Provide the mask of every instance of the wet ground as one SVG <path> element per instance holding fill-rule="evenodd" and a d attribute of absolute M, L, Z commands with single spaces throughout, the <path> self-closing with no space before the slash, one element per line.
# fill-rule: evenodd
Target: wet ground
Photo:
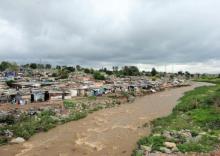
<path fill-rule="evenodd" d="M 182 96 L 184 92 L 191 90 L 198 86 L 204 85 L 204 83 L 197 83 L 188 87 L 172 89 L 161 92 L 136 99 L 134 103 L 122 105 L 118 107 L 102 110 L 89 115 L 85 118 L 78 121 L 73 121 L 57 127 L 45 133 L 41 133 L 34 136 L 26 142 L 20 145 L 8 145 L 0 147 L 0 156 L 130 156 L 139 138 L 150 133 L 150 128 L 143 127 L 144 124 L 156 118 L 165 116 L 171 113 L 172 109 L 177 103 L 178 99 Z"/>

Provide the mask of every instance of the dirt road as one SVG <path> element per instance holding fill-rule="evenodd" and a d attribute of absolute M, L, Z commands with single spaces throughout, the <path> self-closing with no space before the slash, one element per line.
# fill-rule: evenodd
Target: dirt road
<path fill-rule="evenodd" d="M 149 134 L 150 130 L 149 128 L 143 128 L 143 124 L 156 118 L 168 115 L 176 104 L 178 99 L 182 96 L 185 91 L 189 91 L 198 86 L 204 85 L 204 83 L 197 83 L 192 86 L 173 89 L 139 98 L 132 104 L 126 104 L 119 107 L 102 110 L 89 115 L 85 118 L 78 121 L 70 122 L 55 128 L 46 133 L 41 133 L 34 136 L 29 140 L 23 144 L 19 145 L 8 145 L 0 147 L 0 156 L 50 156 L 130 156 L 136 145 L 137 140 L 142 136 Z"/>

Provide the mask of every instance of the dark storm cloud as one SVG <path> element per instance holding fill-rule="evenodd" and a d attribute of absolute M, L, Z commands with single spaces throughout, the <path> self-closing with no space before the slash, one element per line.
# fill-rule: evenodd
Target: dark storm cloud
<path fill-rule="evenodd" d="M 121 65 L 126 64 L 165 64 L 178 63 L 182 64 L 199 63 L 205 63 L 211 60 L 220 61 L 220 9 L 220 2 L 217 0 L 174 0 L 82 0 L 44 0 L 0 0 L 0 59 L 15 60 L 21 63 L 26 62 L 35 61 L 41 59 L 51 63 L 93 65 L 117 64 Z"/>

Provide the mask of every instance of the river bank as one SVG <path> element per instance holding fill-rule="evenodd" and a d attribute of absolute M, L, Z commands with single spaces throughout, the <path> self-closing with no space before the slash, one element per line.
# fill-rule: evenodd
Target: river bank
<path fill-rule="evenodd" d="M 152 133 L 148 136 L 141 138 L 138 142 L 138 147 L 133 154 L 134 156 L 159 155 L 165 154 L 170 155 L 174 154 L 175 155 L 219 155 L 212 151 L 219 149 L 220 139 L 220 102 L 219 103 L 220 95 L 219 97 L 220 86 L 217 82 L 216 85 L 210 86 L 206 86 L 200 87 L 188 92 L 182 97 L 173 111 L 169 116 L 157 119 L 151 122 L 152 129 Z"/>
<path fill-rule="evenodd" d="M 132 151 L 134 148 L 137 140 L 142 136 L 148 135 L 150 132 L 150 127 L 143 127 L 143 124 L 156 118 L 168 115 L 176 104 L 177 100 L 182 96 L 184 92 L 191 90 L 198 86 L 205 85 L 202 83 L 197 83 L 192 86 L 180 88 L 170 89 L 162 92 L 138 98 L 134 103 L 126 105 L 121 105 L 120 107 L 101 110 L 88 115 L 87 117 L 78 121 L 70 122 L 59 126 L 45 133 L 36 134 L 25 143 L 17 145 L 8 145 L 0 147 L 0 155 L 8 156 L 17 155 L 51 155 L 89 155 L 93 156 L 102 155 L 110 156 L 115 155 L 131 155 Z"/>

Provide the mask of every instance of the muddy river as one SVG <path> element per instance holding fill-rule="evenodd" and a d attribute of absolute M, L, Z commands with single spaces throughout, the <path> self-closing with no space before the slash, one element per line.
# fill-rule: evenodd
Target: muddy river
<path fill-rule="evenodd" d="M 156 118 L 165 116 L 169 114 L 177 103 L 178 99 L 182 96 L 184 92 L 191 90 L 198 86 L 205 85 L 205 83 L 196 83 L 189 87 L 177 88 L 138 98 L 131 104 L 125 104 L 118 107 L 102 110 L 89 115 L 85 118 L 80 120 L 67 123 L 50 130 L 49 132 L 37 134 L 23 144 L 17 145 L 8 145 L 0 147 L 0 156 L 130 156 L 139 138 L 150 133 L 150 128 L 143 127 L 144 124 Z"/>

